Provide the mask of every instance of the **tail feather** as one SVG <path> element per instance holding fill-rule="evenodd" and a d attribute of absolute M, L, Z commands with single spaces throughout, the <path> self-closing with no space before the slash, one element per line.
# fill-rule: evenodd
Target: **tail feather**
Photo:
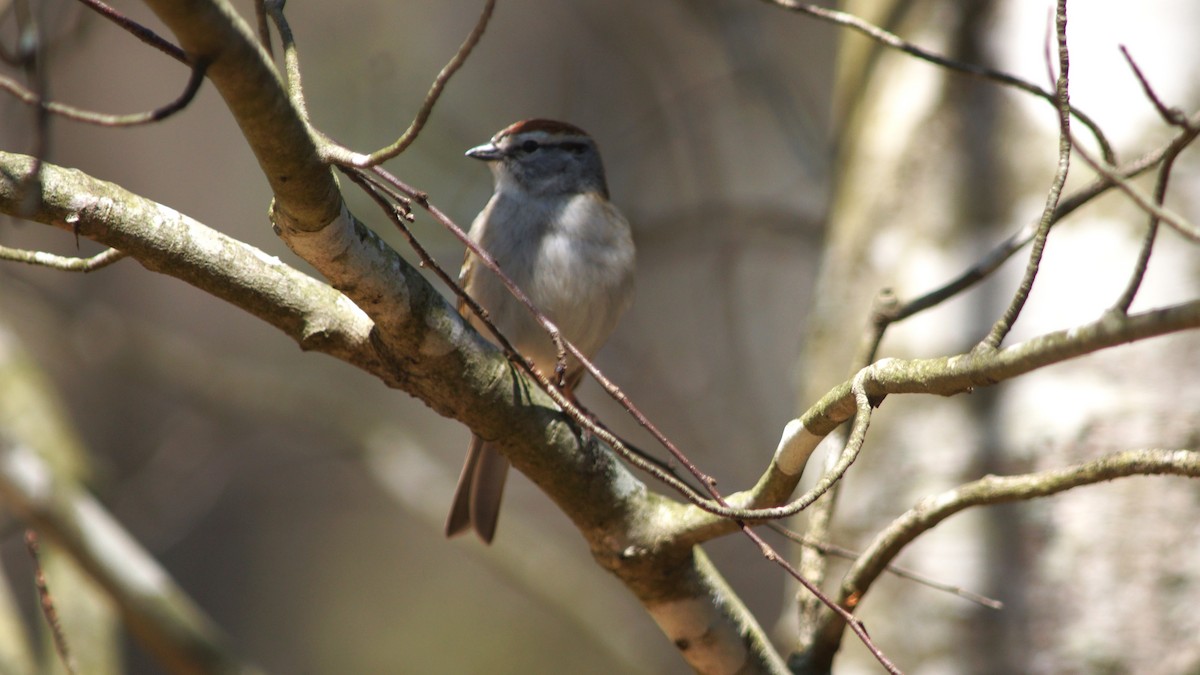
<path fill-rule="evenodd" d="M 480 438 L 473 436 L 454 495 L 452 508 L 445 527 L 446 537 L 452 537 L 473 528 L 482 541 L 490 544 L 495 535 L 503 493 L 509 466 L 508 460 L 491 446 L 484 443 Z"/>

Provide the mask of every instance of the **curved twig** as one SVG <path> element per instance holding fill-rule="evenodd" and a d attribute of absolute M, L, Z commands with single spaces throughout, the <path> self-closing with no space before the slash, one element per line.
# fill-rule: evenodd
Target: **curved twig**
<path fill-rule="evenodd" d="M 960 586 L 944 583 L 904 567 L 890 563 L 885 568 L 886 572 L 938 591 L 945 592 L 990 609 L 1003 609 L 1003 602 L 968 590 Z M 824 554 L 852 561 L 857 559 L 863 554 L 825 541 L 820 541 L 809 535 L 792 530 L 776 522 L 767 523 L 768 528 L 800 546 L 817 550 Z"/>
<path fill-rule="evenodd" d="M 39 605 L 46 623 L 50 630 L 53 640 L 54 647 L 60 662 L 69 675 L 75 675 L 78 671 L 76 661 L 69 647 L 65 633 L 46 580 L 40 557 L 40 549 L 38 536 L 35 530 L 27 529 L 25 533 L 26 547 L 32 559 L 34 567 L 34 575 L 35 585 L 39 598 Z"/>
<path fill-rule="evenodd" d="M 1070 467 L 1029 474 L 1010 476 L 989 476 L 960 486 L 944 493 L 923 498 L 917 506 L 903 514 L 877 535 L 846 574 L 839 591 L 838 603 L 856 605 L 886 568 L 908 544 L 949 517 L 971 507 L 991 505 L 1051 496 L 1075 488 L 1130 476 L 1173 475 L 1200 478 L 1200 452 L 1188 449 L 1148 449 L 1124 451 Z M 838 618 L 830 617 L 822 632 L 837 629 Z"/>
<path fill-rule="evenodd" d="M 167 40 L 148 28 L 131 19 L 112 7 L 99 0 L 77 0 L 82 4 L 89 7 L 98 14 L 116 24 L 144 43 L 160 51 L 179 62 L 187 64 L 188 58 L 184 50 Z"/>
<path fill-rule="evenodd" d="M 1033 83 L 1004 72 L 978 65 L 960 62 L 925 49 L 905 40 L 886 30 L 849 13 L 791 0 L 763 0 L 769 3 L 791 11 L 803 14 L 849 28 L 879 43 L 933 64 L 967 75 L 997 82 L 1039 97 L 1058 107 L 1058 94 L 1054 91 L 1044 89 Z M 1116 158 L 1111 145 L 1097 123 L 1081 110 L 1070 108 L 1070 113 L 1092 133 L 1102 150 L 1103 156 L 1111 162 Z"/>
<path fill-rule="evenodd" d="M 183 109 L 192 101 L 202 85 L 208 64 L 203 60 L 197 60 L 191 67 L 191 73 L 184 90 L 175 100 L 158 108 L 140 113 L 122 114 L 108 114 L 91 111 L 56 102 L 43 100 L 38 94 L 22 86 L 14 80 L 0 75 L 0 88 L 12 94 L 19 100 L 29 105 L 38 106 L 48 112 L 73 121 L 101 126 L 114 127 L 137 126 L 160 121 Z"/>
<path fill-rule="evenodd" d="M 1059 157 L 1055 175 L 1047 195 L 1044 210 L 1032 242 L 1030 254 L 1023 277 L 1008 307 L 983 340 L 977 346 L 977 350 L 993 350 L 997 349 L 1016 321 L 1030 293 L 1039 269 L 1045 245 L 1053 220 L 1053 216 L 1069 171 L 1072 142 L 1070 132 L 1071 109 L 1069 95 L 1069 55 L 1066 32 L 1066 0 L 1058 0 L 1055 17 L 1059 72 L 1055 85 L 1059 126 Z"/>
<path fill-rule="evenodd" d="M 399 155 L 414 142 L 424 126 L 450 78 L 460 69 L 482 37 L 494 11 L 496 0 L 486 0 L 485 5 L 474 27 L 453 56 L 435 78 L 413 120 L 401 136 L 391 145 L 376 151 L 364 157 L 356 156 L 354 164 L 360 167 L 372 167 Z"/>
<path fill-rule="evenodd" d="M 284 56 L 285 82 L 289 99 L 301 118 L 312 132 L 306 101 L 303 90 L 302 77 L 298 51 L 293 33 L 283 11 L 285 4 L 285 0 L 262 0 L 261 5 L 263 11 L 274 22 L 279 33 L 281 46 Z"/>
<path fill-rule="evenodd" d="M 1154 198 L 1145 194 L 1120 175 L 1119 170 L 1111 165 L 1094 157 L 1082 146 L 1075 144 L 1075 150 L 1088 165 L 1113 183 L 1117 188 L 1128 196 L 1137 206 L 1148 214 L 1171 227 L 1190 240 L 1200 243 L 1200 227 L 1171 210 L 1157 205 Z"/>

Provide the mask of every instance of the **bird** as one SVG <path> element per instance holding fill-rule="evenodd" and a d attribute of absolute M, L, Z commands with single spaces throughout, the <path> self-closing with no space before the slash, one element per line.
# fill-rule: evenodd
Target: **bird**
<path fill-rule="evenodd" d="M 589 359 L 602 347 L 634 299 L 635 249 L 628 221 L 610 201 L 605 172 L 596 143 L 586 132 L 569 123 L 546 119 L 528 119 L 507 126 L 485 143 L 469 149 L 465 156 L 486 162 L 494 177 L 494 193 L 472 224 L 467 236 L 493 257 L 499 267 L 558 328 L 561 335 Z M 519 353 L 553 381 L 559 354 L 545 329 L 468 248 L 459 277 L 460 284 Z M 444 530 L 449 538 L 473 528 L 484 544 L 494 539 L 509 462 L 491 445 L 473 434 Z M 569 355 L 562 378 L 564 392 L 570 400 L 583 375 L 582 363 Z M 479 331 L 487 336 L 483 322 L 460 300 L 458 310 Z"/>

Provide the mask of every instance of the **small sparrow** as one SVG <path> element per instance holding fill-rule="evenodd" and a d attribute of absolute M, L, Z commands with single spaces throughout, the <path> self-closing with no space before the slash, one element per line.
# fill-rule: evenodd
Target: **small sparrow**
<path fill-rule="evenodd" d="M 604 169 L 594 141 L 580 128 L 558 121 L 534 119 L 518 122 L 498 132 L 491 141 L 466 151 L 467 156 L 487 162 L 494 175 L 495 187 L 491 199 L 472 224 L 469 235 L 559 329 L 562 336 L 589 358 L 602 346 L 633 299 L 635 251 L 628 222 L 609 201 Z M 554 381 L 558 355 L 548 333 L 489 270 L 468 250 L 460 275 L 460 285 L 488 314 L 493 323 L 523 356 L 531 360 L 544 376 Z M 446 526 L 446 536 L 454 536 L 472 527 L 486 544 L 494 537 L 509 461 L 479 437 L 473 435 Z M 567 357 L 564 393 L 571 398 L 584 373 L 577 359 Z M 460 302 L 459 311 L 486 336 L 482 322 Z"/>

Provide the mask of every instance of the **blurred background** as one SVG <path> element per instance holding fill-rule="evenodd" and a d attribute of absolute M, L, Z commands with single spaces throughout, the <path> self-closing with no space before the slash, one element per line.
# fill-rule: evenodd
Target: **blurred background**
<path fill-rule="evenodd" d="M 614 200 L 632 221 L 639 250 L 638 299 L 597 362 L 671 438 L 730 492 L 752 484 L 767 465 L 783 425 L 846 376 L 874 294 L 885 286 L 908 298 L 948 279 L 1040 212 L 1055 163 L 1055 119 L 1046 103 L 872 49 L 860 38 L 760 2 L 738 1 L 503 0 L 476 52 L 448 87 L 419 141 L 387 167 L 466 227 L 492 191 L 488 170 L 462 154 L 514 120 L 535 116 L 565 119 L 591 132 L 602 148 Z M 268 326 L 174 279 L 125 261 L 89 276 L 0 264 L 0 332 L 7 361 L 30 366 L 73 434 L 96 495 L 234 640 L 237 651 L 272 672 L 682 673 L 684 662 L 620 584 L 596 566 L 565 518 L 521 476 L 511 480 L 495 545 L 443 538 L 440 531 L 469 435 L 466 429 L 340 362 L 300 349 Z M 916 543 L 900 563 L 1006 602 L 1001 613 L 897 579 L 882 580 L 861 608 L 880 647 L 908 672 L 1197 672 L 1200 620 L 1186 608 L 1200 601 L 1200 489 L 1182 479 L 1154 478 L 1080 490 L 1057 499 L 960 515 Z M 1136 446 L 1195 447 L 1200 424 L 1200 340 L 1184 333 L 1061 365 L 966 398 L 891 398 L 878 414 L 863 458 L 846 481 L 834 527 L 836 543 L 856 549 L 918 499 L 983 475 L 1050 468 Z M 422 0 L 415 2 L 292 3 L 286 8 L 299 44 L 310 111 L 317 126 L 352 148 L 367 151 L 390 142 L 406 127 L 431 81 L 475 23 L 480 2 Z M 191 107 L 160 125 L 116 131 L 54 121 L 48 160 L 122 185 L 306 270 L 270 231 L 267 186 L 215 90 L 206 86 Z M 1072 5 L 1072 101 L 1098 119 L 1127 161 L 1169 138 L 1116 50 L 1125 43 L 1169 104 L 1195 106 L 1200 6 L 1157 0 L 1130 12 L 1114 1 Z M 41 2 L 52 98 L 111 113 L 149 109 L 177 96 L 187 72 L 70 2 Z M 1095 319 L 1123 287 L 1145 225 L 1135 210 L 1111 195 L 1053 232 L 1041 278 L 1010 342 Z M 847 6 L 932 49 L 1044 83 L 1047 2 L 847 2 Z M 937 356 L 970 347 L 1004 309 L 1023 266 L 1023 252 L 987 284 L 891 332 L 880 356 Z M 706 547 L 737 591 L 787 651 L 796 609 L 784 577 L 739 537 Z M 1135 310 L 1195 298 L 1200 280 L 1196 247 L 1166 232 Z M 88 256 L 101 249 L 45 226 L 2 219 L 0 244 Z M 0 96 L 0 145 L 11 152 L 30 150 L 30 115 L 23 105 Z M 8 521 L 0 547 L 9 579 L 29 604 L 28 564 L 18 524 Z M 454 272 L 463 254 L 454 239 L 418 212 L 417 235 Z M 1196 219 L 1197 167 L 1186 154 L 1172 185 L 1172 208 Z M 582 401 L 641 446 L 646 439 L 589 383 Z M 351 208 L 412 261 L 415 257 L 366 200 L 348 189 Z M 838 672 L 876 672 L 857 644 L 846 638 Z M 159 672 L 134 645 L 125 672 Z M 152 27 L 160 24 L 138 4 L 113 3 Z M 1070 187 L 1088 178 L 1079 163 Z"/>

